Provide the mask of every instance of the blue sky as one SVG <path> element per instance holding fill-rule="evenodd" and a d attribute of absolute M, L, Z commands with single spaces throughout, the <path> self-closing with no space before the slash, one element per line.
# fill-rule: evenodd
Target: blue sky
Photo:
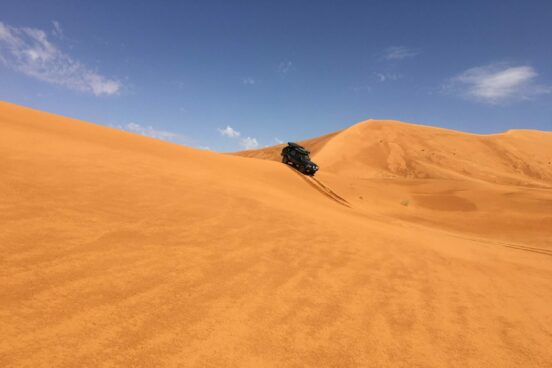
<path fill-rule="evenodd" d="M 552 130 L 552 1 L 234 1 L 6 1 L 0 1 L 0 99 L 72 117 L 121 128 L 196 147 L 227 151 L 271 145 L 279 141 L 299 140 L 332 132 L 369 118 L 394 119 L 479 133 L 492 133 L 514 128 Z"/>

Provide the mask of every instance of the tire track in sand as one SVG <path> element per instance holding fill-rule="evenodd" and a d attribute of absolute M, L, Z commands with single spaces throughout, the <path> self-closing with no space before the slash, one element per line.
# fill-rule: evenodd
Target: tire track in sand
<path fill-rule="evenodd" d="M 335 193 L 332 189 L 323 184 L 320 180 L 315 178 L 312 176 L 307 176 L 301 173 L 294 168 L 290 166 L 288 166 L 292 171 L 300 177 L 308 184 L 316 190 L 325 196 L 339 204 L 350 208 L 351 206 L 349 202 L 345 199 L 339 195 Z"/>

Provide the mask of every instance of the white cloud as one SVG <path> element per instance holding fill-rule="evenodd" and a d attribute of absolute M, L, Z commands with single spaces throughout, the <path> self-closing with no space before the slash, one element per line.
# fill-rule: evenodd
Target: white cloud
<path fill-rule="evenodd" d="M 52 34 L 56 37 L 61 39 L 64 38 L 64 34 L 59 22 L 54 20 L 52 23 L 54 27 L 53 31 L 52 29 Z"/>
<path fill-rule="evenodd" d="M 240 140 L 240 146 L 246 150 L 258 148 L 259 144 L 255 138 L 249 137 L 247 137 Z"/>
<path fill-rule="evenodd" d="M 254 79 L 250 78 L 244 78 L 242 81 L 243 84 L 246 85 L 253 85 L 257 82 Z"/>
<path fill-rule="evenodd" d="M 120 82 L 106 77 L 89 68 L 62 51 L 48 40 L 47 34 L 43 31 L 38 29 L 22 27 L 13 27 L 0 22 L 0 61 L 8 67 L 31 77 L 47 82 L 63 86 L 70 89 L 91 93 L 95 95 L 110 95 L 117 94 L 123 86 Z M 61 28 L 56 21 L 53 26 L 57 29 L 57 24 L 61 33 Z"/>
<path fill-rule="evenodd" d="M 239 137 L 240 136 L 240 132 L 237 131 L 228 125 L 225 127 L 227 128 L 221 129 L 219 127 L 218 131 L 224 136 L 231 138 Z"/>
<path fill-rule="evenodd" d="M 163 140 L 171 141 L 180 136 L 175 133 L 156 129 L 151 126 L 143 126 L 139 124 L 131 122 L 126 125 L 123 129 L 128 131 L 150 137 Z"/>
<path fill-rule="evenodd" d="M 392 46 L 384 50 L 384 59 L 389 60 L 402 60 L 407 58 L 416 56 L 416 55 L 420 54 L 420 50 L 415 49 L 411 49 L 403 46 Z"/>
<path fill-rule="evenodd" d="M 278 66 L 278 71 L 283 74 L 286 74 L 294 69 L 293 63 L 291 61 L 287 60 L 288 61 L 282 61 Z"/>
<path fill-rule="evenodd" d="M 284 142 L 284 141 L 276 137 L 275 136 L 274 141 L 278 144 L 283 144 Z"/>
<path fill-rule="evenodd" d="M 259 145 L 258 141 L 254 138 L 250 137 L 246 137 L 239 140 L 239 145 L 244 149 L 254 149 L 258 147 Z M 228 125 L 223 129 L 218 129 L 219 133 L 231 139 L 240 137 L 240 132 L 237 131 Z"/>
<path fill-rule="evenodd" d="M 381 82 L 390 81 L 394 81 L 399 79 L 402 78 L 402 75 L 394 73 L 385 73 L 373 72 L 374 76 Z"/>
<path fill-rule="evenodd" d="M 477 101 L 485 103 L 495 104 L 513 100 L 520 100 L 529 99 L 537 95 L 549 93 L 552 91 L 550 87 L 535 84 L 534 81 L 538 74 L 531 66 L 509 66 L 502 64 L 491 64 L 491 65 L 475 67 L 467 70 L 450 80 L 447 85 L 447 89 L 459 92 L 459 93 Z"/>

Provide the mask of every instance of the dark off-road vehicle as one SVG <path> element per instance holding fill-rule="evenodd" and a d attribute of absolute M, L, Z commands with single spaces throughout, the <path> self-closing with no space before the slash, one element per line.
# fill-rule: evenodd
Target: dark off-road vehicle
<path fill-rule="evenodd" d="M 303 147 L 293 142 L 289 142 L 288 146 L 284 147 L 281 153 L 282 158 L 282 162 L 291 166 L 295 167 L 297 170 L 306 175 L 313 176 L 319 168 L 316 164 L 311 161 L 309 156 L 310 152 Z"/>

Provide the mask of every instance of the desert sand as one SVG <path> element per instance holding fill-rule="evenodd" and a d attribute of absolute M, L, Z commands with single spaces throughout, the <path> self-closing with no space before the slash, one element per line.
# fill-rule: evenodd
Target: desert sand
<path fill-rule="evenodd" d="M 194 149 L 0 101 L 0 367 L 552 367 L 552 132 L 514 130 L 492 135 L 479 135 L 393 121 L 369 120 L 325 136 L 303 141 L 321 169 L 314 178 L 306 177 L 279 162 L 280 146 L 229 155 Z"/>

